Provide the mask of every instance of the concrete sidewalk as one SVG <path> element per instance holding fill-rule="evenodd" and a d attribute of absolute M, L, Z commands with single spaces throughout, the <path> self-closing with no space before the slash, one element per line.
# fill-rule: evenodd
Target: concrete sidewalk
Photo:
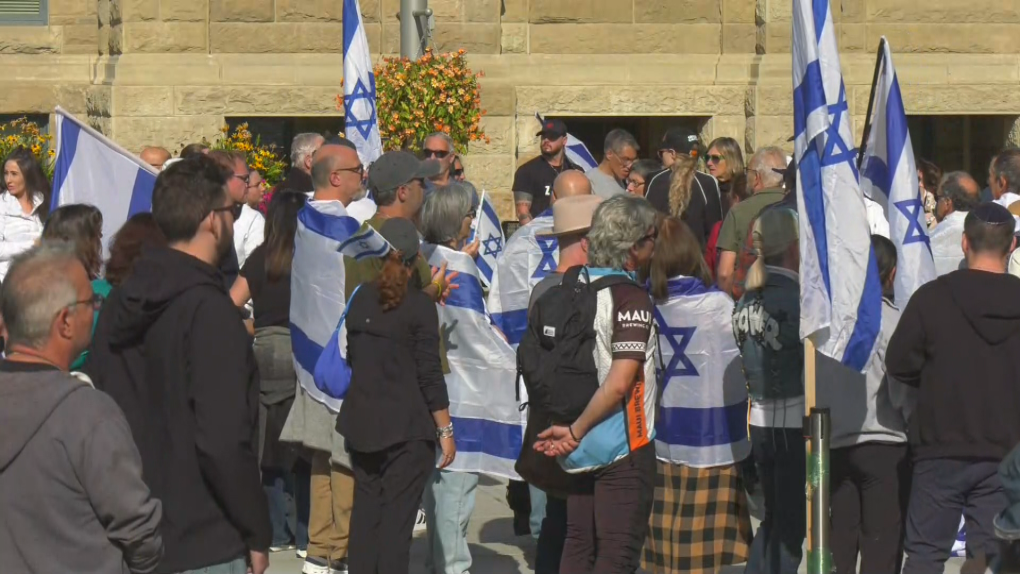
<path fill-rule="evenodd" d="M 505 482 L 482 476 L 476 494 L 476 507 L 469 527 L 469 542 L 473 560 L 471 571 L 475 574 L 531 574 L 535 545 L 530 536 L 516 537 L 513 533 L 511 513 L 505 502 Z M 302 561 L 292 552 L 272 554 L 269 574 L 300 574 Z M 414 539 L 411 552 L 411 574 L 427 574 L 424 567 L 425 551 L 425 540 L 422 533 Z M 945 573 L 950 574 L 959 574 L 963 560 L 954 558 L 947 562 Z M 722 574 L 741 574 L 745 570 L 742 565 L 721 569 Z M 799 572 L 806 573 L 806 565 L 802 563 Z M 756 529 L 759 520 L 752 518 L 753 525 Z"/>

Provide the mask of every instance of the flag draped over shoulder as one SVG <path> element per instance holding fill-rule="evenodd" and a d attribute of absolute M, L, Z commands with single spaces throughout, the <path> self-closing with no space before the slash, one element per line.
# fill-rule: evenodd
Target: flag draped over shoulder
<path fill-rule="evenodd" d="M 109 255 L 108 244 L 126 220 L 136 213 L 149 212 L 157 174 L 154 169 L 72 115 L 58 107 L 56 111 L 57 141 L 57 154 L 53 176 L 51 204 L 57 206 L 79 203 L 93 205 L 103 213 L 103 238 L 104 258 Z"/>
<path fill-rule="evenodd" d="M 550 232 L 553 226 L 553 218 L 549 210 L 517 230 L 507 242 L 503 254 L 497 260 L 488 298 L 488 307 L 493 323 L 502 331 L 513 348 L 517 347 L 527 327 L 527 309 L 533 287 L 547 275 L 556 271 L 558 264 L 558 240 L 554 237 L 540 237 L 535 234 Z"/>
<path fill-rule="evenodd" d="M 316 387 L 314 379 L 315 365 L 330 339 L 345 308 L 345 274 L 343 260 L 344 255 L 358 259 L 384 256 L 391 247 L 375 230 L 351 217 L 339 201 L 310 201 L 299 213 L 291 278 L 292 296 L 290 314 L 293 357 L 299 383 L 310 396 L 333 411 L 338 413 L 342 401 L 325 393 Z M 338 342 L 341 356 L 346 357 L 346 328 L 342 328 Z"/>
<path fill-rule="evenodd" d="M 598 163 L 582 141 L 568 133 L 565 148 L 565 154 L 571 162 L 586 172 L 598 166 Z M 536 112 L 535 116 L 540 124 L 545 124 L 544 120 L 540 114 Z"/>
<path fill-rule="evenodd" d="M 861 173 L 861 186 L 863 193 L 884 207 L 889 223 L 889 235 L 897 250 L 897 273 L 895 279 L 896 304 L 902 309 L 917 288 L 936 277 L 935 268 L 915 162 L 904 106 L 888 42 L 883 42 L 883 50 L 873 106 L 873 117 Z"/>
<path fill-rule="evenodd" d="M 813 338 L 820 351 L 857 370 L 864 368 L 873 350 L 881 325 L 881 287 L 876 263 L 872 251 L 864 201 L 859 187 L 855 148 L 850 130 L 846 91 L 842 78 L 835 34 L 828 0 L 793 0 L 793 68 L 795 151 L 798 171 L 797 187 L 800 228 L 801 336 Z"/>
<path fill-rule="evenodd" d="M 472 241 L 477 237 L 480 242 L 478 256 L 476 263 L 480 274 L 480 278 L 487 287 L 491 285 L 499 256 L 504 252 L 504 237 L 499 218 L 493 205 L 486 192 L 483 191 L 480 201 Z"/>
<path fill-rule="evenodd" d="M 381 139 L 378 125 L 376 103 L 376 84 L 364 25 L 358 0 L 343 0 L 343 57 L 344 97 L 346 136 L 357 148 L 362 163 L 367 166 L 377 159 L 382 153 Z"/>
<path fill-rule="evenodd" d="M 668 281 L 669 298 L 665 303 L 657 304 L 654 311 L 658 332 L 662 363 L 659 367 L 660 383 L 663 387 L 656 427 L 655 449 L 659 459 L 701 468 L 731 464 L 745 459 L 752 451 L 747 434 L 747 390 L 738 348 L 735 341 L 729 319 L 733 315 L 734 304 L 728 295 L 715 288 L 707 288 L 698 278 L 676 277 Z"/>
<path fill-rule="evenodd" d="M 494 328 L 487 317 L 478 269 L 470 256 L 444 247 L 427 244 L 423 246 L 423 254 L 434 268 L 446 263 L 448 271 L 460 272 L 454 283 L 460 287 L 452 291 L 445 304 L 437 306 L 441 332 L 445 345 L 450 372 L 446 377 L 457 452 L 457 458 L 448 470 L 482 473 L 519 480 L 514 467 L 522 446 L 525 417 L 519 407 L 526 398 L 522 384 L 520 400 L 517 396 L 516 373 L 516 356 L 513 350 Z"/>

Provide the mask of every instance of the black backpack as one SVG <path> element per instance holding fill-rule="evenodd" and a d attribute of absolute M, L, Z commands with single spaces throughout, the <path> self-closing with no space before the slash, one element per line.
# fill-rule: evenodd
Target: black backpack
<path fill-rule="evenodd" d="M 581 415 L 600 385 L 594 354 L 596 339 L 594 324 L 596 315 L 598 291 L 619 284 L 636 284 L 631 278 L 621 275 L 611 275 L 591 282 L 586 266 L 575 266 L 566 272 L 561 283 L 551 288 L 536 301 L 528 317 L 528 326 L 517 349 L 518 385 L 522 379 L 528 394 L 528 406 L 542 412 L 553 424 L 571 424 Z M 582 272 L 587 281 L 578 281 Z"/>

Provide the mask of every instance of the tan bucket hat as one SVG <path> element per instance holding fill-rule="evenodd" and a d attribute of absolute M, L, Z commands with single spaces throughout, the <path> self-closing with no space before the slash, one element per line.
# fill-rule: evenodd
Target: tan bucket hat
<path fill-rule="evenodd" d="M 593 215 L 596 209 L 603 200 L 600 196 L 592 195 L 578 195 L 564 198 L 556 201 L 553 205 L 553 229 L 549 232 L 537 233 L 536 236 L 553 237 L 558 237 L 566 235 L 586 232 L 591 228 Z"/>

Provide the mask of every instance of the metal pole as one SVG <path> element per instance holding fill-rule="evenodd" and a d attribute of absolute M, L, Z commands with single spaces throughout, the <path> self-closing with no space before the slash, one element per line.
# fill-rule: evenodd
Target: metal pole
<path fill-rule="evenodd" d="M 416 59 L 422 56 L 424 52 L 425 27 L 422 23 L 421 17 L 427 17 L 429 13 L 427 0 L 401 0 L 399 18 L 400 22 L 401 56 L 405 58 Z"/>
<path fill-rule="evenodd" d="M 808 514 L 809 522 L 809 536 L 807 574 L 830 574 L 834 568 L 830 547 L 830 480 L 829 467 L 830 413 L 828 408 L 811 408 L 809 420 L 809 450 L 807 462 L 807 482 L 810 505 Z"/>

